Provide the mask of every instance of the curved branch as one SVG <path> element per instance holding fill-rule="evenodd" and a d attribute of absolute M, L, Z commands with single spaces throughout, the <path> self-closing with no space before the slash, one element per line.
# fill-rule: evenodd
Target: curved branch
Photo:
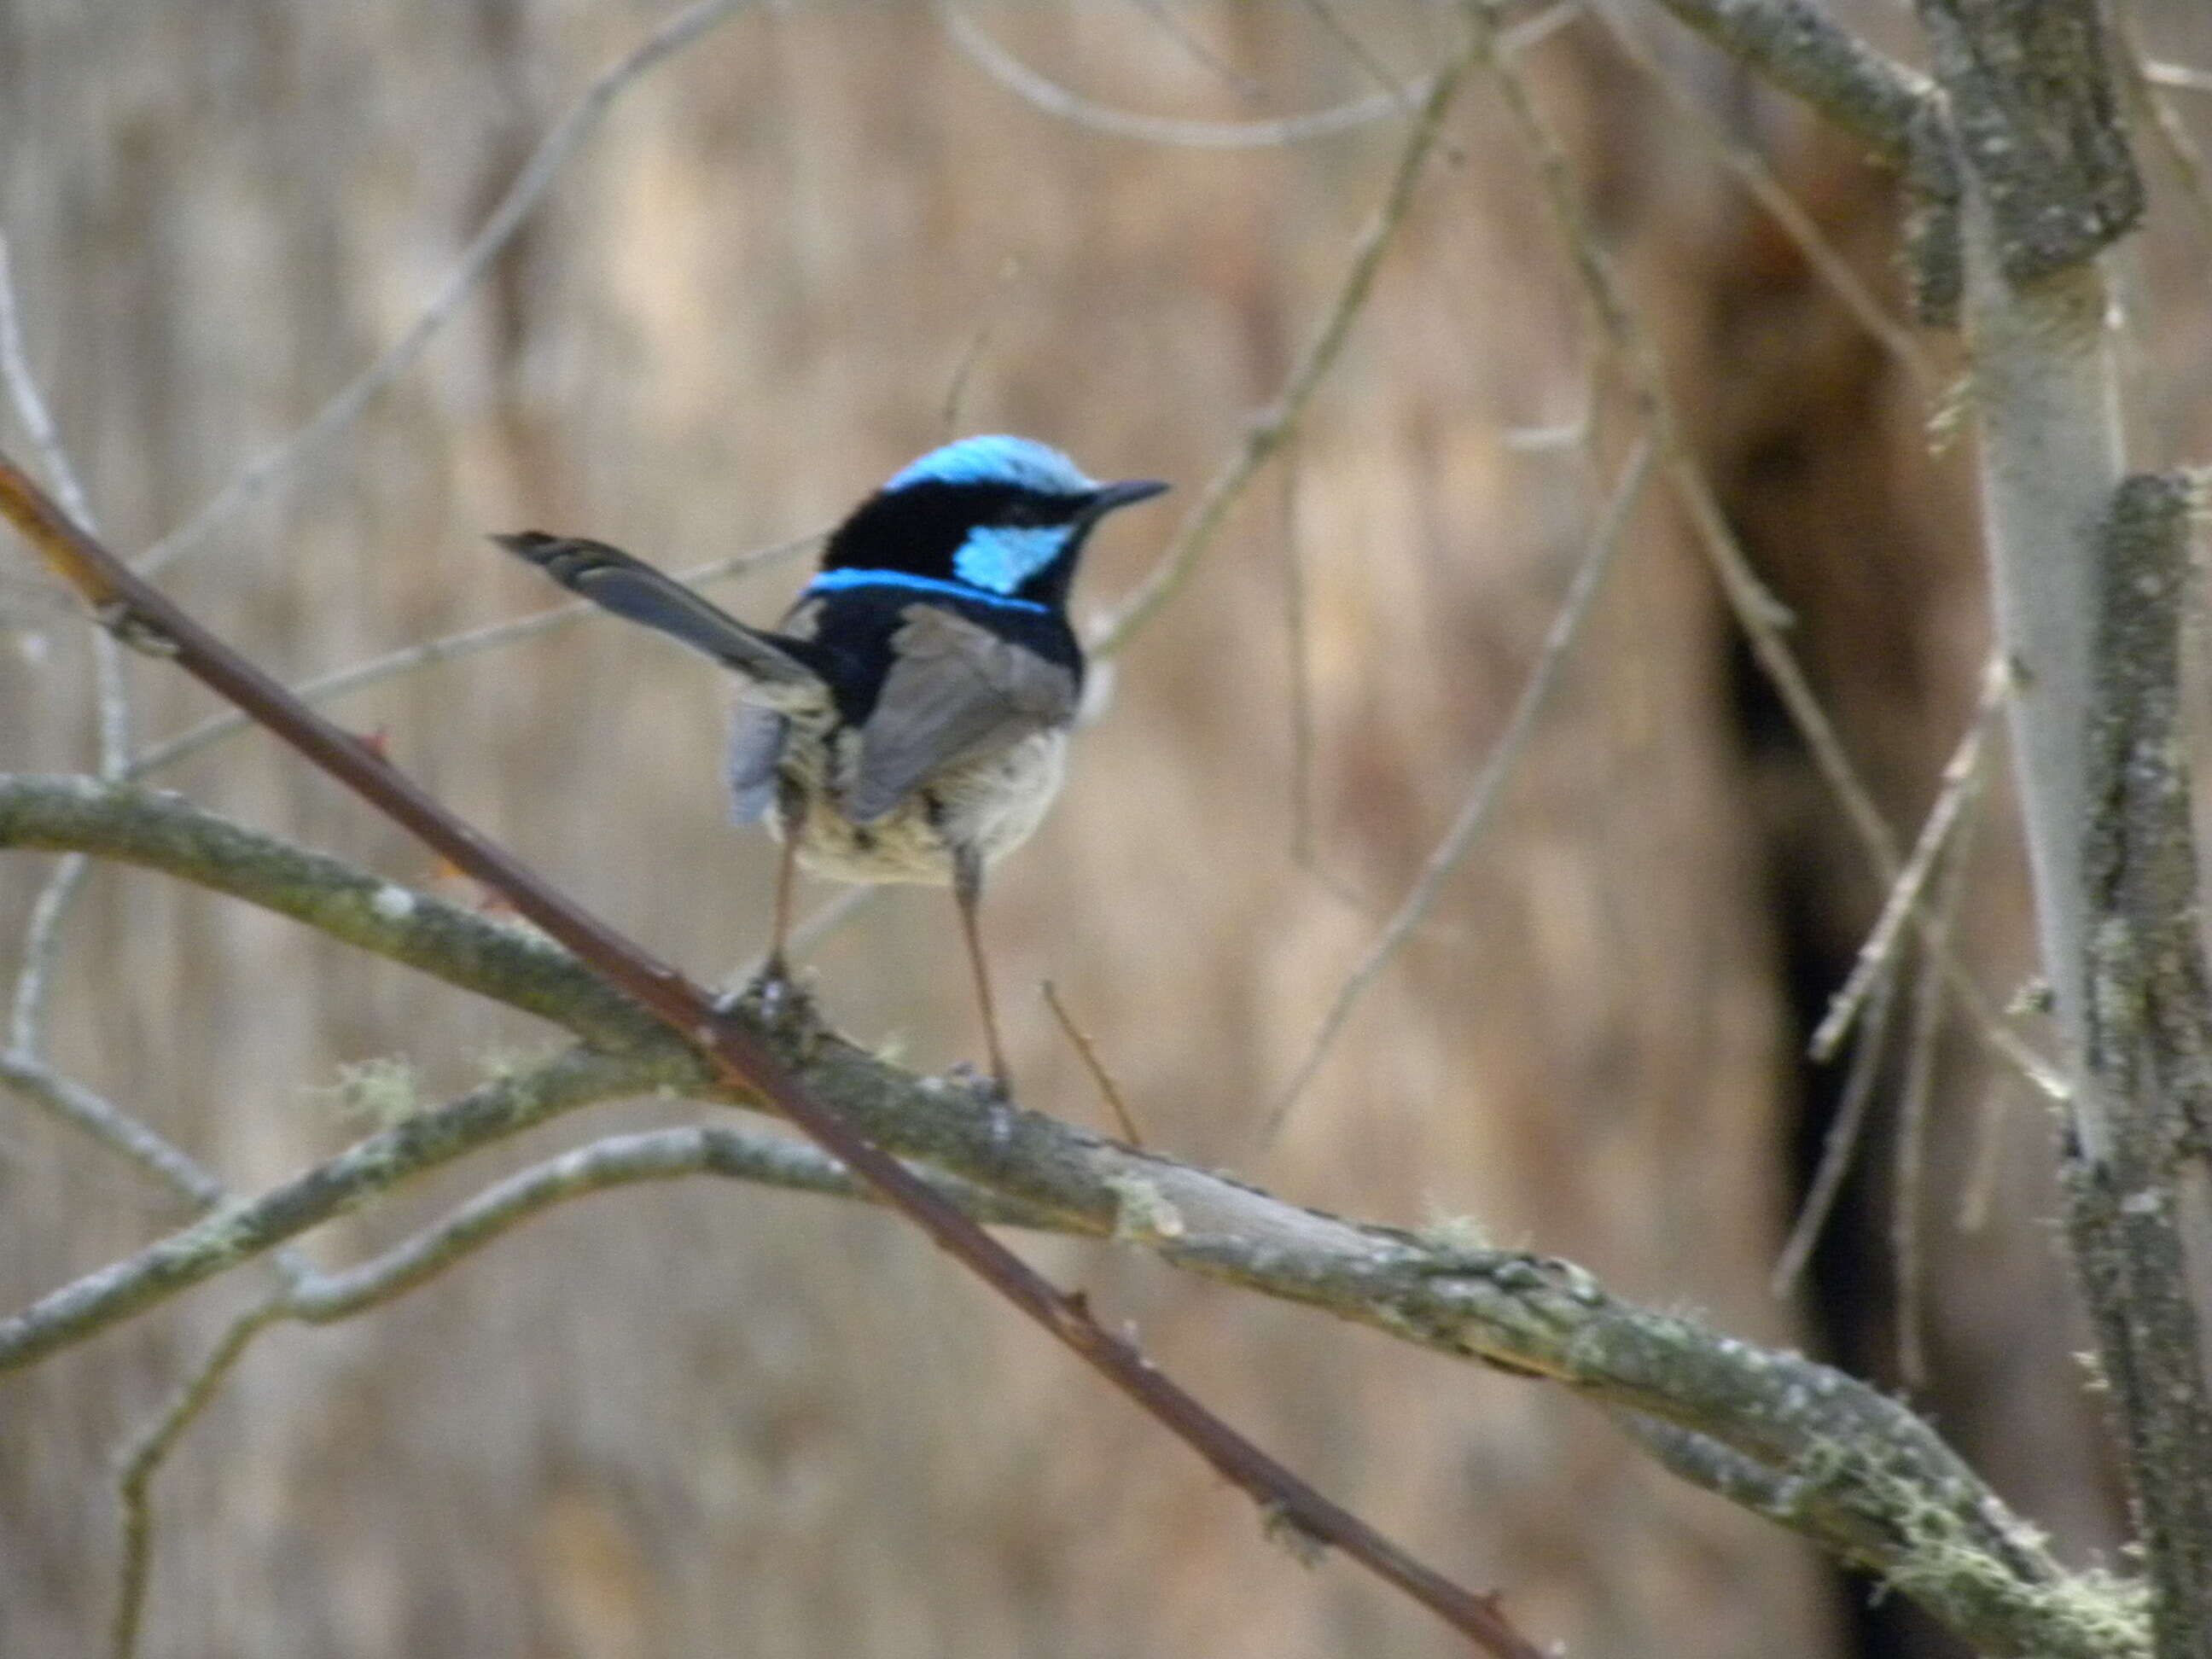
<path fill-rule="evenodd" d="M 1308 114 L 1255 120 L 1224 121 L 1153 117 L 1112 108 L 1089 100 L 1034 70 L 1008 52 L 957 7 L 942 3 L 935 9 L 948 38 L 969 61 L 999 83 L 1038 109 L 1095 132 L 1154 143 L 1201 149 L 1245 149 L 1273 147 L 1350 131 L 1392 114 L 1415 107 L 1433 87 L 1433 78 L 1414 83 L 1403 91 L 1374 94 Z"/>
<path fill-rule="evenodd" d="M 1874 1389 L 1813 1361 L 1723 1337 L 1689 1320 L 1617 1300 L 1573 1265 L 1514 1251 L 1472 1249 L 1299 1206 L 1223 1175 L 1122 1146 L 951 1080 L 908 1074 L 823 1030 L 756 1024 L 739 1014 L 806 1086 L 873 1144 L 1025 1206 L 1036 1224 L 1139 1245 L 1171 1265 L 1320 1309 L 1433 1349 L 1561 1382 L 1595 1402 L 1691 1434 L 1740 1487 L 1769 1492 L 1763 1510 L 1841 1557 L 1887 1574 L 1945 1621 L 1990 1652 L 2102 1658 L 2141 1650 L 2139 1611 L 2124 1588 L 2063 1575 L 2033 1536 L 1923 1420 Z M 0 1322 L 0 1370 L 21 1367 L 225 1270 L 405 1179 L 586 1101 L 664 1086 L 711 1100 L 733 1096 L 678 1037 L 606 991 L 582 964 L 540 939 L 161 796 L 72 780 L 0 778 L 0 847 L 69 845 L 149 866 L 294 915 L 447 980 L 624 1043 L 620 1054 L 578 1050 L 405 1121 L 259 1197 L 241 1201 Z M 311 869 L 332 890 L 328 903 L 311 902 L 300 888 Z M 504 1212 L 498 1188 L 460 1215 Z M 377 1271 L 404 1276 L 404 1257 Z M 552 1174 L 513 1179 L 560 1185 Z"/>
<path fill-rule="evenodd" d="M 1802 100 L 1893 164 L 1905 164 L 1919 143 L 1920 113 L 1931 89 L 1924 76 L 1878 52 L 1835 21 L 1810 0 L 1657 0 L 1670 14 L 1784 90 Z"/>

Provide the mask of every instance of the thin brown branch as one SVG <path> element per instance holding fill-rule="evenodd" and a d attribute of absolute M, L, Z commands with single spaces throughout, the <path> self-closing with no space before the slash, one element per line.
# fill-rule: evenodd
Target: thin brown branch
<path fill-rule="evenodd" d="M 1121 1134 L 1130 1146 L 1142 1151 L 1147 1144 L 1116 1083 L 1103 1063 L 1091 1038 L 1075 1024 L 1051 981 L 1045 981 L 1041 987 L 1042 997 L 1097 1085 Z"/>
<path fill-rule="evenodd" d="M 671 17 L 599 74 L 544 137 L 409 327 L 390 348 L 330 398 L 305 426 L 238 473 L 185 522 L 146 550 L 139 567 L 149 575 L 201 546 L 218 527 L 312 459 L 422 357 L 535 210 L 567 161 L 594 131 L 619 96 L 659 64 L 680 52 L 744 8 L 749 0 L 699 0 Z"/>
<path fill-rule="evenodd" d="M 1963 812 L 1979 787 L 1985 741 L 2007 696 L 2008 682 L 2002 656 L 1993 657 L 1984 673 L 1982 694 L 1964 735 L 1943 769 L 1938 793 L 1909 857 L 1893 880 L 1882 909 L 1841 990 L 1837 993 L 1808 1048 L 1811 1059 L 1822 1064 L 1831 1059 L 1848 1031 L 1875 979 L 1885 975 L 1902 927 L 1920 902 L 1921 894 Z"/>
<path fill-rule="evenodd" d="M 1928 1125 L 1948 1006 L 1947 989 L 1934 952 L 1948 941 L 1972 863 L 1973 817 L 1979 788 L 1968 787 L 1958 830 L 1942 860 L 1943 867 L 1931 905 L 1931 944 L 1917 974 L 1898 1106 L 1890 1235 L 1896 1296 L 1896 1322 L 1899 1377 L 1908 1389 L 1924 1389 L 1929 1376 L 1925 1343 L 1925 1170 Z"/>
<path fill-rule="evenodd" d="M 578 599 L 519 618 L 471 628 L 403 648 L 290 687 L 292 694 L 308 704 L 319 706 L 422 669 L 553 634 L 607 613 L 589 601 Z M 255 725 L 244 713 L 234 710 L 216 716 L 144 750 L 125 774 L 135 780 L 166 769 Z M 720 558 L 678 573 L 678 580 L 696 585 L 742 578 L 784 562 L 818 546 L 828 532 L 817 532 L 769 546 Z"/>
<path fill-rule="evenodd" d="M 1789 615 L 1759 581 L 1688 446 L 1656 348 L 1632 308 L 1610 256 L 1602 246 L 1559 139 L 1508 59 L 1494 53 L 1486 65 L 1536 172 L 1548 209 L 1600 337 L 1621 368 L 1737 625 L 1882 882 L 1893 883 L 1901 864 L 1895 835 L 1874 802 L 1784 636 Z M 1999 1019 L 1972 976 L 1947 952 L 1939 957 L 1953 989 L 1984 1043 L 2049 1095 L 2063 1099 L 2067 1086 L 2054 1069 Z M 1778 0 L 1726 0 L 1716 9 L 1699 3 L 1693 9 L 1713 9 L 1763 29 L 1802 15 L 1803 7 Z M 1471 15 L 1487 20 L 1482 0 L 1468 0 Z M 1911 919 L 1924 937 L 1928 921 L 1917 909 Z"/>
<path fill-rule="evenodd" d="M 991 293 L 980 309 L 980 318 L 954 367 L 940 408 L 939 427 L 947 441 L 958 434 L 967 389 L 975 368 L 990 344 L 1009 298 L 1025 271 L 1018 256 L 1009 256 Z"/>
<path fill-rule="evenodd" d="M 1433 849 L 1402 902 L 1340 986 L 1261 1132 L 1261 1145 L 1271 1145 L 1311 1084 L 1358 1001 L 1433 908 L 1448 880 L 1489 823 L 1504 786 L 1533 737 L 1537 718 L 1559 679 L 1652 471 L 1655 452 L 1649 441 L 1639 443 L 1623 471 L 1497 742 L 1485 761 L 1449 828 Z"/>
<path fill-rule="evenodd" d="M 1486 38 L 1470 31 L 1470 42 L 1428 84 L 1380 205 L 1356 242 L 1344 276 L 1320 326 L 1287 377 L 1278 403 L 1252 421 L 1237 448 L 1215 473 L 1151 571 L 1094 635 L 1088 648 L 1101 659 L 1114 655 L 1183 586 L 1220 531 L 1233 507 L 1259 470 L 1286 441 L 1317 389 L 1328 374 L 1372 289 L 1385 252 L 1410 211 L 1418 183 L 1441 135 L 1443 120 L 1468 73 L 1486 46 Z"/>
<path fill-rule="evenodd" d="M 800 1084 L 756 1030 L 719 1009 L 712 994 L 650 956 L 459 821 L 369 745 L 331 726 L 208 632 L 65 518 L 12 463 L 0 460 L 0 510 L 118 635 L 147 645 L 256 718 L 298 751 L 462 870 L 501 893 L 520 914 L 698 1048 L 731 1085 L 767 1102 L 927 1232 L 935 1241 L 1189 1445 L 1224 1478 L 1309 1535 L 1337 1547 L 1493 1653 L 1534 1659 L 1537 1651 L 1505 1620 L 1493 1597 L 1470 1593 L 1426 1567 L 1261 1451 L 1158 1371 L 1131 1342 L 1106 1332 L 1080 1300 L 1060 1291 Z"/>
<path fill-rule="evenodd" d="M 1659 90 L 1701 143 L 1731 173 L 1797 247 L 1808 265 L 1862 327 L 1910 377 L 1923 396 L 1933 396 L 1943 382 L 1911 331 L 1879 301 L 1758 153 L 1735 140 L 1705 106 L 1657 58 L 1614 11 L 1602 5 L 1589 9 L 1619 49 Z"/>
<path fill-rule="evenodd" d="M 823 1031 L 781 1028 L 761 1035 L 861 1133 L 888 1150 L 984 1185 L 1060 1228 L 1144 1247 L 1168 1263 L 1329 1311 L 1407 1340 L 1567 1382 L 1585 1399 L 1680 1425 L 1754 1462 L 1791 1501 L 1765 1512 L 1827 1548 L 1890 1577 L 1985 1651 L 2108 1658 L 2139 1650 L 2117 1637 L 2136 1616 L 2122 1592 L 2057 1573 L 2024 1529 L 1922 1423 L 1875 1392 L 1832 1370 L 1607 1297 L 1576 1268 L 1511 1251 L 1474 1251 L 1327 1216 L 1207 1170 L 1121 1147 L 944 1079 L 913 1077 Z M 606 1054 L 574 1053 L 422 1112 L 297 1177 L 51 1295 L 0 1326 L 0 1370 L 29 1363 L 243 1262 L 396 1184 L 592 1100 L 670 1088 L 703 1098 L 729 1098 L 696 1054 L 539 937 L 214 817 L 173 797 L 58 781 L 0 779 L 0 847 L 82 844 L 291 914 L 449 981 L 502 997 L 611 1045 Z M 333 891 L 327 902 L 302 896 L 319 882 Z"/>
<path fill-rule="evenodd" d="M 1171 146 L 1205 149 L 1272 148 L 1350 131 L 1412 107 L 1432 90 L 1433 80 L 1413 85 L 1402 95 L 1375 95 L 1305 114 L 1246 121 L 1208 121 L 1147 116 L 1106 106 L 1073 93 L 1015 58 L 957 7 L 941 0 L 935 9 L 949 40 L 973 64 L 1025 101 L 1057 118 L 1108 136 Z"/>
<path fill-rule="evenodd" d="M 1824 1135 L 1820 1157 L 1790 1235 L 1770 1276 L 1770 1291 L 1778 1299 L 1789 1294 L 1809 1262 L 1850 1169 L 1887 1053 L 1888 1030 L 1896 996 L 1899 972 L 1893 957 L 1871 982 L 1867 1008 L 1844 1085 Z"/>

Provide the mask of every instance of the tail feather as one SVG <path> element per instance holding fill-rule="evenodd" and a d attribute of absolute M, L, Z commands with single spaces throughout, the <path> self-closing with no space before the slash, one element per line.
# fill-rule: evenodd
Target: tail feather
<path fill-rule="evenodd" d="M 819 682 L 819 677 L 803 658 L 804 646 L 741 623 L 666 574 L 611 546 L 591 540 L 528 531 L 491 536 L 493 541 L 544 571 L 556 582 L 614 614 L 667 635 L 765 685 L 794 687 Z"/>

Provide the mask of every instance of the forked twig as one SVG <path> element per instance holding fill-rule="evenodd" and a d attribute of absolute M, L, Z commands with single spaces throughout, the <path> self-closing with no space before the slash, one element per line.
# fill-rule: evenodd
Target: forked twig
<path fill-rule="evenodd" d="M 1504 787 L 1533 735 L 1535 720 L 1555 684 L 1613 559 L 1615 549 L 1651 475 L 1656 449 L 1647 436 L 1633 450 L 1496 744 L 1485 762 L 1449 830 L 1431 853 L 1404 901 L 1354 969 L 1342 982 L 1303 1059 L 1262 1129 L 1262 1145 L 1271 1145 L 1317 1073 L 1356 1003 L 1435 903 L 1444 884 L 1488 823 Z"/>
<path fill-rule="evenodd" d="M 1979 787 L 1985 742 L 2008 693 L 2009 678 L 2002 656 L 1995 656 L 1985 669 L 1981 694 L 1963 738 L 1943 769 L 1939 792 L 1911 853 L 1893 882 L 1882 909 L 1842 988 L 1836 994 L 1808 1047 L 1810 1058 L 1821 1064 L 1830 1060 L 1850 1029 L 1877 976 L 1884 973 L 1904 925 L 1920 903 L 1921 895 L 1966 806 Z"/>
<path fill-rule="evenodd" d="M 1133 1147 L 1143 1150 L 1147 1144 L 1120 1089 L 1098 1054 L 1094 1041 L 1077 1025 L 1065 1006 L 1052 981 L 1041 982 L 1042 995 L 1095 1082 L 1125 1141 Z"/>
<path fill-rule="evenodd" d="M 252 712 L 276 734 L 469 875 L 499 891 L 521 915 L 696 1048 L 729 1085 L 769 1103 L 927 1232 L 929 1237 L 1170 1429 L 1226 1479 L 1305 1534 L 1338 1548 L 1494 1654 L 1539 1659 L 1538 1650 L 1509 1623 L 1492 1596 L 1475 1595 L 1435 1572 L 1260 1450 L 1158 1370 L 1133 1344 L 1101 1327 L 1082 1299 L 1063 1292 L 801 1085 L 752 1027 L 720 1010 L 711 994 L 650 956 L 462 823 L 366 744 L 331 725 L 205 630 L 70 520 L 11 463 L 0 459 L 0 508 L 44 557 L 118 632 L 149 643 L 206 686 Z"/>
<path fill-rule="evenodd" d="M 1911 331 L 1881 303 L 1757 152 L 1734 139 L 1705 106 L 1609 7 L 1596 5 L 1588 8 L 1624 55 L 1656 86 L 1699 140 L 1739 181 L 1800 251 L 1809 266 L 1863 329 L 1903 368 L 1926 396 L 1939 391 L 1942 381 Z"/>
<path fill-rule="evenodd" d="M 1562 144 L 1507 59 L 1493 52 L 1485 64 L 1529 156 L 1591 315 L 1608 347 L 1624 368 L 1665 466 L 1739 628 L 1878 875 L 1885 884 L 1894 882 L 1902 861 L 1894 833 L 1869 793 L 1784 635 L 1788 616 L 1753 572 L 1705 474 L 1686 444 L 1656 348 L 1638 319 L 1591 221 Z M 1871 100 L 1853 116 L 1831 110 L 1864 137 L 1886 130 L 1893 113 L 1900 147 L 1907 137 L 1902 124 L 1921 94 L 1921 82 L 1873 56 L 1829 23 L 1796 7 L 1791 15 L 1807 33 L 1796 68 L 1775 62 L 1782 83 L 1829 111 L 1831 100 Z M 2069 1086 L 2059 1073 L 2001 1020 L 1972 977 L 1947 950 L 1936 953 L 1943 972 L 1983 1042 L 2053 1098 L 2065 1099 Z M 1679 15 L 1734 40 L 1729 31 L 1753 20 L 1705 0 L 1663 0 Z M 1734 46 L 1756 62 L 1770 62 L 1776 42 L 1738 40 Z M 1479 27 L 1489 27 L 1484 0 L 1465 0 Z M 1917 908 L 1911 917 L 1924 939 L 1929 919 Z"/>
<path fill-rule="evenodd" d="M 278 1292 L 234 1318 L 201 1361 L 179 1386 L 161 1413 L 127 1449 L 118 1470 L 116 1486 L 122 1516 L 122 1548 L 115 1606 L 110 1626 L 111 1659 L 131 1659 L 137 1650 L 150 1567 L 152 1535 L 149 1490 L 153 1477 L 186 1429 L 203 1413 L 258 1334 L 280 1316 L 284 1293 Z"/>

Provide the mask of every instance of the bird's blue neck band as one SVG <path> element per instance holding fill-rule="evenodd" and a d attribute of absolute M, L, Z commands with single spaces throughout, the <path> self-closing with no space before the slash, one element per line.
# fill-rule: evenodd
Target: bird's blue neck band
<path fill-rule="evenodd" d="M 901 587 L 986 605 L 1049 614 L 1050 607 L 1041 602 L 1014 598 L 961 582 L 893 570 L 839 568 L 818 574 L 804 591 L 810 596 L 859 587 L 878 586 Z"/>

